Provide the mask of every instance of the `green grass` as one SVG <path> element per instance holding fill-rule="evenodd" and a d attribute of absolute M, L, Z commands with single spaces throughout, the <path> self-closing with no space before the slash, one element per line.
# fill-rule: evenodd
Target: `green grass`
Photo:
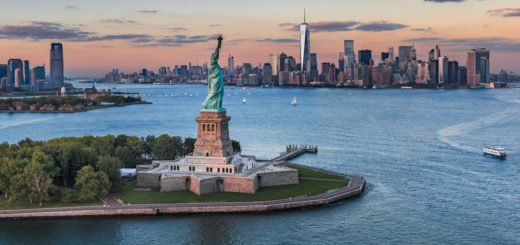
<path fill-rule="evenodd" d="M 103 201 L 99 201 L 88 203 L 73 203 L 51 202 L 45 202 L 41 208 L 38 203 L 9 203 L 4 197 L 0 197 L 0 210 L 26 209 L 48 208 L 68 207 L 87 206 L 98 206 L 103 205 Z"/>
<path fill-rule="evenodd" d="M 307 195 L 315 195 L 327 192 L 328 190 L 340 188 L 345 186 L 349 183 L 342 177 L 335 176 L 298 167 L 293 167 L 298 169 L 300 173 L 298 177 L 309 178 L 317 178 L 326 180 L 303 179 L 299 178 L 300 184 L 269 187 L 265 187 L 261 188 L 254 194 L 236 193 L 222 192 L 207 194 L 199 196 L 189 191 L 163 192 L 161 193 L 158 188 L 150 188 L 150 191 L 134 191 L 136 181 L 125 182 L 120 191 L 114 195 L 125 203 L 138 204 L 161 203 L 175 203 L 198 202 L 235 202 L 262 201 L 284 199 L 294 197 L 299 197 Z"/>
<path fill-rule="evenodd" d="M 345 178 L 341 176 L 333 175 L 321 172 L 318 172 L 310 169 L 299 167 L 292 165 L 289 164 L 288 167 L 293 168 L 298 170 L 299 175 L 300 179 L 301 177 L 310 178 L 331 179 L 338 180 L 345 180 Z"/>

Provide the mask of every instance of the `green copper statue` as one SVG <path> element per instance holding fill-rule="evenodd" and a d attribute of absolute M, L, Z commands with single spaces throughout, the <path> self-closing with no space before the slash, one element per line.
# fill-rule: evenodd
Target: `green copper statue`
<path fill-rule="evenodd" d="M 221 44 L 223 39 L 221 34 L 219 34 L 217 40 L 218 38 L 218 43 L 217 47 L 215 51 L 211 57 L 211 62 L 209 67 L 208 82 L 208 95 L 206 99 L 202 105 L 202 111 L 211 112 L 223 112 L 227 111 L 222 107 L 222 102 L 224 94 L 224 87 L 223 82 L 222 71 L 218 63 L 219 55 Z"/>

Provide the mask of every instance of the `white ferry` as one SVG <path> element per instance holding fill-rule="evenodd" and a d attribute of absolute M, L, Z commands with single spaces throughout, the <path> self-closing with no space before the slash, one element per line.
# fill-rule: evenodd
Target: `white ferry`
<path fill-rule="evenodd" d="M 493 147 L 484 147 L 483 150 L 483 154 L 485 155 L 489 155 L 494 157 L 503 159 L 507 157 L 507 155 L 504 149 L 503 148 Z"/>

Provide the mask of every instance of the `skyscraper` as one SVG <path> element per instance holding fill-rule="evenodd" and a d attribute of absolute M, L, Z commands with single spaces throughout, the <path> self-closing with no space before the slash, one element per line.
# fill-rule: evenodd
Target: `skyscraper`
<path fill-rule="evenodd" d="M 459 78 L 459 71 L 458 62 L 456 61 L 450 61 L 448 62 L 449 76 L 449 83 L 456 84 L 460 83 Z"/>
<path fill-rule="evenodd" d="M 369 49 L 365 50 L 359 50 L 358 53 L 358 59 L 359 59 L 358 63 L 364 65 L 370 65 L 371 55 L 371 50 L 367 50 Z"/>
<path fill-rule="evenodd" d="M 277 76 L 278 74 L 279 66 L 279 62 L 278 53 L 274 53 L 269 55 L 270 59 L 270 63 L 272 68 L 272 74 L 273 76 Z"/>
<path fill-rule="evenodd" d="M 28 60 L 25 60 L 23 64 L 23 83 L 26 84 L 31 84 L 31 71 L 30 67 L 29 62 Z"/>
<path fill-rule="evenodd" d="M 389 59 L 390 55 L 389 56 L 389 52 L 381 52 L 381 60 L 384 61 L 388 59 Z"/>
<path fill-rule="evenodd" d="M 338 63 L 338 67 L 339 71 L 344 72 L 345 70 L 345 54 L 342 52 L 339 53 Z"/>
<path fill-rule="evenodd" d="M 14 71 L 14 86 L 15 88 L 19 88 L 21 86 L 23 79 L 23 74 L 21 69 L 20 68 L 16 68 Z"/>
<path fill-rule="evenodd" d="M 304 21 L 300 26 L 300 59 L 301 69 L 302 73 L 306 72 L 311 69 L 308 67 L 310 66 L 309 62 L 310 58 L 310 41 L 309 26 L 307 22 L 306 24 L 305 12 L 305 8 L 304 10 Z"/>
<path fill-rule="evenodd" d="M 63 51 L 62 44 L 60 43 L 52 43 L 51 45 L 50 56 L 50 79 L 57 87 L 61 87 L 63 86 L 64 78 L 64 72 Z"/>
<path fill-rule="evenodd" d="M 234 72 L 234 57 L 229 54 L 228 61 L 228 68 L 229 74 L 233 74 Z"/>
<path fill-rule="evenodd" d="M 489 69 L 490 65 L 489 58 L 489 50 L 483 48 L 478 49 L 474 49 L 470 50 L 467 54 L 467 81 L 468 85 L 475 85 L 481 83 L 487 83 L 489 78 Z"/>
<path fill-rule="evenodd" d="M 356 57 L 354 50 L 354 40 L 344 40 L 344 45 L 345 63 L 345 68 L 351 68 L 351 66 L 355 63 Z"/>
<path fill-rule="evenodd" d="M 311 53 L 310 56 L 310 73 L 307 79 L 310 81 L 314 80 L 318 75 L 318 71 L 317 66 L 318 68 L 317 58 L 317 54 L 315 53 Z"/>
<path fill-rule="evenodd" d="M 434 59 L 437 60 L 441 57 L 441 52 L 438 45 L 437 44 L 434 50 Z"/>
<path fill-rule="evenodd" d="M 393 63 L 394 59 L 394 49 L 393 47 L 389 47 L 388 49 L 389 57 L 390 61 L 392 61 Z"/>
<path fill-rule="evenodd" d="M 438 72 L 439 84 L 442 84 L 449 83 L 449 68 L 448 57 L 444 56 L 442 57 L 440 57 L 438 61 Z"/>
<path fill-rule="evenodd" d="M 412 44 L 411 52 L 410 53 L 410 57 L 411 61 L 415 61 L 417 58 L 417 52 L 415 48 L 415 46 L 416 45 Z"/>
<path fill-rule="evenodd" d="M 406 63 L 411 60 L 411 56 L 412 46 L 399 46 L 399 58 L 400 62 L 404 62 Z"/>
<path fill-rule="evenodd" d="M 7 72 L 7 82 L 10 86 L 14 87 L 15 85 L 15 70 L 18 69 L 22 70 L 23 68 L 23 63 L 21 59 L 9 59 L 8 62 L 7 67 L 8 65 Z"/>
<path fill-rule="evenodd" d="M 263 67 L 262 73 L 263 77 L 263 83 L 267 85 L 273 85 L 273 76 L 272 71 L 273 71 L 272 67 L 270 63 L 265 63 Z"/>
<path fill-rule="evenodd" d="M 4 77 L 7 77 L 7 65 L 5 64 L 0 64 L 0 79 Z"/>

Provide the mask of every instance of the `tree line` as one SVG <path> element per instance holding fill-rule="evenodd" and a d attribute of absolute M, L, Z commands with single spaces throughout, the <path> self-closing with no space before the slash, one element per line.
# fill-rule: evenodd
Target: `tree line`
<path fill-rule="evenodd" d="M 195 138 L 184 138 L 163 134 L 158 137 L 151 135 L 144 137 L 121 135 L 70 137 L 57 138 L 46 141 L 34 141 L 27 138 L 15 144 L 0 143 L 0 191 L 9 202 L 20 203 L 37 203 L 41 206 L 46 202 L 88 202 L 95 201 L 98 196 L 104 195 L 111 191 L 117 191 L 122 184 L 120 169 L 124 167 L 133 168 L 139 164 L 148 164 L 154 159 L 175 159 L 191 153 L 194 148 Z M 240 143 L 233 140 L 233 151 L 240 151 Z"/>

